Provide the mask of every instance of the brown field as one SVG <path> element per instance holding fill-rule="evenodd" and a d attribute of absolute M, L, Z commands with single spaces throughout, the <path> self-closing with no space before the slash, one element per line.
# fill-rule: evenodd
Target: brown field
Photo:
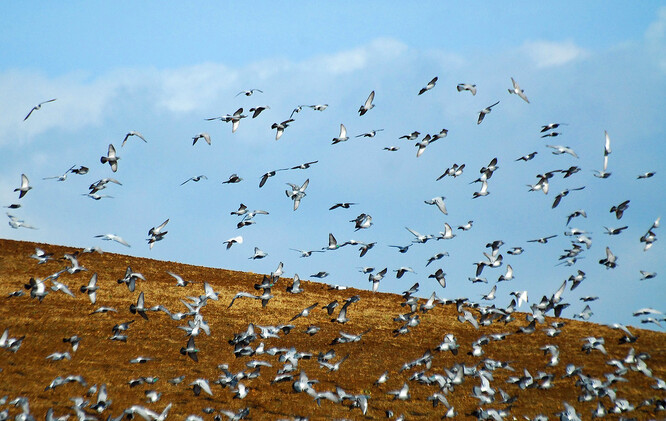
<path fill-rule="evenodd" d="M 90 385 L 106 383 L 112 404 L 104 413 L 86 412 L 101 419 L 118 416 L 131 405 L 143 405 L 159 413 L 169 403 L 173 403 L 168 419 L 183 419 L 192 413 L 209 420 L 215 415 L 202 413 L 204 407 L 237 411 L 249 407 L 249 418 L 257 420 L 302 417 L 313 419 L 386 419 L 386 409 L 410 419 L 438 419 L 448 411 L 443 405 L 435 407 L 426 399 L 440 388 L 407 380 L 413 373 L 425 369 L 427 374 L 441 373 L 458 363 L 481 368 L 483 358 L 510 362 L 515 371 L 496 369 L 491 386 L 519 397 L 511 406 L 509 419 L 543 414 L 555 420 L 565 401 L 574 406 L 584 419 L 589 419 L 598 401 L 577 402 L 581 389 L 575 385 L 577 377 L 561 378 L 568 363 L 583 367 L 583 374 L 605 381 L 604 374 L 614 372 L 616 368 L 605 363 L 612 358 L 623 360 L 631 348 L 651 355 L 646 362 L 655 377 L 666 378 L 666 334 L 630 328 L 639 338 L 634 344 L 618 344 L 623 333 L 598 324 L 567 320 L 559 337 L 547 338 L 540 325 L 532 335 L 515 334 L 500 342 L 491 341 L 483 347 L 485 355 L 478 357 L 467 355 L 472 343 L 485 334 L 512 332 L 527 324 L 524 313 L 514 313 L 515 321 L 477 329 L 458 321 L 455 305 L 441 305 L 420 316 L 422 322 L 408 333 L 395 337 L 392 331 L 402 325 L 392 319 L 407 311 L 399 295 L 352 289 L 337 291 L 322 283 L 303 282 L 304 293 L 293 295 L 284 290 L 291 280 L 281 279 L 273 289 L 274 298 L 263 309 L 259 300 L 239 298 L 231 309 L 226 308 L 237 291 L 256 293 L 253 286 L 263 275 L 207 268 L 107 253 L 81 254 L 79 261 L 88 271 L 71 275 L 65 272 L 59 279 L 75 293 L 76 299 L 59 292 L 50 292 L 41 303 L 26 291 L 22 297 L 4 298 L 11 292 L 21 289 L 31 277 L 43 278 L 65 267 L 68 262 L 59 259 L 65 252 L 75 252 L 73 248 L 0 239 L 0 332 L 9 329 L 10 338 L 26 337 L 16 353 L 0 348 L 0 396 L 27 397 L 34 417 L 41 420 L 49 407 L 56 415 L 73 414 L 71 397 L 84 396 Z M 316 359 L 301 360 L 295 374 L 305 371 L 310 379 L 317 379 L 316 391 L 335 390 L 337 385 L 351 394 L 365 394 L 370 397 L 367 415 L 349 405 L 322 400 L 320 407 L 309 394 L 293 392 L 292 382 L 270 383 L 282 365 L 277 356 L 263 355 L 236 358 L 228 341 L 249 325 L 283 325 L 304 308 L 316 302 L 320 304 L 309 317 L 294 320 L 295 329 L 279 338 L 257 339 L 250 346 L 283 347 L 314 354 L 334 348 L 337 359 L 350 354 L 337 373 L 320 367 Z M 187 311 L 179 299 L 202 294 L 205 280 L 219 293 L 219 301 L 210 301 L 200 312 L 211 327 L 211 336 L 202 333 L 194 339 L 199 350 L 199 363 L 179 353 L 189 338 L 177 326 L 185 325 L 187 320 L 175 321 L 162 312 L 148 312 L 149 321 L 130 313 L 129 307 L 143 290 L 147 308 L 160 304 L 173 311 Z M 665 399 L 666 392 L 652 388 L 656 381 L 630 368 L 623 381 L 614 384 L 617 395 L 635 406 L 650 398 Z M 252 359 L 268 361 L 273 367 L 262 367 L 260 377 L 241 380 L 250 390 L 246 399 L 233 399 L 234 392 L 213 382 L 222 374 L 217 365 L 227 363 L 231 372 L 252 371 L 245 364 Z M 461 420 L 475 417 L 468 415 L 480 405 L 472 395 L 472 387 L 480 385 L 479 377 L 469 377 L 446 396 Z M 556 375 L 551 390 L 522 389 L 505 381 L 510 376 L 521 376 L 525 368 L 534 376 L 539 370 Z M 348 324 L 332 323 L 322 306 L 335 299 L 340 301 L 357 294 L 362 298 L 348 309 Z M 138 281 L 135 293 L 115 281 L 123 277 L 127 266 L 144 275 L 147 281 Z M 655 413 L 655 405 L 647 405 L 622 415 L 639 419 L 665 419 L 666 412 Z M 100 288 L 95 306 L 79 289 L 96 271 Z M 582 352 L 583 337 L 605 337 L 607 356 L 598 351 Z M 109 340 L 113 325 L 133 319 L 126 343 Z M 423 355 L 429 348 L 435 354 L 430 369 L 421 366 L 400 372 L 402 365 Z M 72 383 L 44 391 L 55 377 L 71 375 L 83 375 L 88 386 Z M 458 356 L 433 350 L 451 332 L 460 344 Z M 208 378 L 214 395 L 194 396 L 190 383 L 197 378 Z M 340 332 L 358 333 L 371 329 L 358 343 L 330 345 Z M 538 348 L 548 343 L 559 346 L 562 361 L 555 367 L 546 366 L 550 357 Z M 410 385 L 411 401 L 394 400 L 387 392 L 398 389 L 406 382 Z M 37 246 L 54 255 L 54 259 L 41 265 L 29 257 Z M 144 376 L 158 376 L 157 383 L 130 387 L 128 381 Z M 177 288 L 167 269 L 197 283 Z M 44 358 L 54 352 L 70 351 L 72 359 L 53 362 Z M 143 392 L 152 388 L 163 394 L 157 403 L 147 403 Z M 62 339 L 76 334 L 83 339 L 76 353 Z M 118 313 L 89 314 L 100 306 L 114 307 Z M 387 369 L 390 377 L 384 385 L 374 386 L 374 381 Z M 154 358 L 145 364 L 130 364 L 129 360 L 138 356 Z M 311 324 L 322 328 L 314 337 L 303 332 Z M 167 380 L 184 374 L 187 378 L 178 385 L 169 384 Z M 510 406 L 497 401 L 481 407 L 503 409 Z M 5 403 L 0 409 L 9 409 L 12 416 L 21 411 Z M 601 400 L 607 408 L 614 406 L 606 396 Z M 88 397 L 93 405 L 97 396 Z"/>

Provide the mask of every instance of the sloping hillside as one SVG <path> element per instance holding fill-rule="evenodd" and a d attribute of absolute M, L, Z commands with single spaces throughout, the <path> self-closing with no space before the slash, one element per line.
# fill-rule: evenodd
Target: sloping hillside
<path fill-rule="evenodd" d="M 39 281 L 71 265 L 62 255 L 78 251 L 74 248 L 0 239 L 0 331 L 9 330 L 0 353 L 0 396 L 9 395 L 0 410 L 8 409 L 11 416 L 21 413 L 21 409 L 8 403 L 18 397 L 27 397 L 31 413 L 40 420 L 51 407 L 56 415 L 75 414 L 72 398 L 83 397 L 91 402 L 82 411 L 99 419 L 119 416 L 135 404 L 159 413 L 171 403 L 168 419 L 183 419 L 192 414 L 211 420 L 223 410 L 236 412 L 249 407 L 249 419 L 292 419 L 298 416 L 314 419 L 385 419 L 388 410 L 407 419 L 434 419 L 456 412 L 458 419 L 509 414 L 506 419 L 544 415 L 552 419 L 570 403 L 584 419 L 590 419 L 599 402 L 609 410 L 622 408 L 624 399 L 634 408 L 623 415 L 637 419 L 664 418 L 666 412 L 654 412 L 664 405 L 666 371 L 666 334 L 629 327 L 636 342 L 620 344 L 626 332 L 601 325 L 549 317 L 530 334 L 516 332 L 529 325 L 524 313 L 514 312 L 512 322 L 497 322 L 476 329 L 468 322 L 460 323 L 456 304 L 435 304 L 433 309 L 411 314 L 412 326 L 406 334 L 395 331 L 406 323 L 394 321 L 397 316 L 411 312 L 402 296 L 352 289 L 336 290 L 323 283 L 302 281 L 303 292 L 295 295 L 286 291 L 292 279 L 280 278 L 270 291 L 273 296 L 263 308 L 261 300 L 241 297 L 228 309 L 233 297 L 240 291 L 261 295 L 253 286 L 262 282 L 263 275 L 191 266 L 108 253 L 78 253 L 78 262 L 85 270 L 72 274 L 65 270 L 56 280 L 68 286 L 75 297 L 51 290 L 52 280 L 43 282 L 48 294 L 39 302 Z M 219 300 L 210 299 L 197 311 L 210 328 L 210 336 L 203 331 L 194 338 L 198 362 L 179 352 L 189 342 L 186 331 L 178 328 L 195 319 L 191 314 L 178 322 L 163 311 L 145 311 L 147 319 L 129 310 L 143 292 L 146 308 L 163 305 L 171 314 L 188 311 L 183 301 L 195 308 L 192 298 L 204 295 L 204 281 L 218 294 Z M 261 352 L 238 357 L 229 341 L 253 323 L 257 337 L 247 343 L 244 353 Z M 102 412 L 91 408 L 97 403 L 98 393 L 85 397 L 87 391 L 94 385 L 105 384 L 111 404 Z M 272 382 L 289 361 L 290 348 L 313 356 L 291 361 L 293 380 Z M 124 277 L 128 266 L 146 278 L 137 280 L 134 293 L 117 281 Z M 337 371 L 321 366 L 316 355 L 335 350 L 331 365 L 346 357 Z M 80 289 L 96 273 L 98 277 L 95 305 Z M 459 347 L 457 354 L 436 350 L 448 333 L 453 335 Z M 302 372 L 315 381 L 308 392 L 295 392 L 294 383 Z M 587 337 L 604 338 L 604 350 L 581 351 Z M 206 378 L 213 393 L 195 396 L 191 382 Z M 127 341 L 111 340 L 113 326 L 134 320 L 124 332 Z M 280 330 L 275 338 L 262 338 L 260 326 L 294 325 Z M 81 375 L 86 385 L 72 381 L 54 388 L 48 387 L 55 378 Z M 341 399 L 337 386 L 350 395 L 367 395 L 367 412 L 351 407 L 365 400 L 354 397 Z M 346 299 L 359 297 L 347 306 L 348 323 L 333 323 Z M 556 365 L 548 366 L 552 354 L 539 349 L 547 344 L 558 346 L 560 358 Z M 366 332 L 358 342 L 332 344 L 343 332 L 356 335 Z M 31 257 L 37 246 L 54 256 L 41 265 Z M 565 323 L 557 337 L 548 337 L 543 330 L 557 320 Z M 400 390 L 405 383 L 409 388 L 409 400 L 396 399 L 386 392 Z M 453 410 L 427 399 L 437 392 L 445 396 Z M 472 344 L 485 335 L 490 340 L 479 347 L 483 354 L 474 357 Z M 68 352 L 71 359 L 55 361 L 45 358 L 54 352 Z M 239 383 L 250 389 L 244 399 L 233 399 Z M 167 270 L 194 283 L 180 288 Z M 81 338 L 77 351 L 62 340 L 75 335 Z M 290 321 L 306 307 L 318 303 L 309 316 Z M 158 402 L 147 404 L 147 390 L 162 393 Z M 563 378 L 568 363 L 580 368 L 579 374 Z M 335 300 L 340 304 L 330 316 L 321 307 Z M 130 381 L 155 376 L 156 382 L 130 385 Z M 481 310 L 463 306 L 477 321 Z M 502 404 L 501 389 L 516 400 Z M 389 378 L 384 384 L 373 384 L 386 370 Z M 321 328 L 315 335 L 303 333 L 310 325 Z M 265 361 L 271 366 L 248 367 L 251 361 Z M 101 307 L 110 307 L 118 311 L 90 314 Z M 37 280 L 32 291 L 24 289 L 31 277 Z M 167 380 L 185 375 L 183 382 L 173 385 Z M 495 340 L 489 335 L 509 333 L 504 340 Z M 129 362 L 138 357 L 151 358 L 142 364 Z M 19 348 L 15 342 L 12 349 L 11 338 L 23 339 Z M 6 298 L 14 291 L 22 291 L 24 295 Z M 455 376 L 464 364 L 466 376 Z M 493 361 L 508 364 L 495 370 Z M 579 402 L 579 396 L 590 395 L 588 402 Z M 553 376 L 538 380 L 540 371 Z M 203 413 L 204 408 L 215 408 L 212 414 Z M 542 388 L 551 378 L 551 389 Z M 221 378 L 226 387 L 214 382 Z M 320 406 L 314 399 L 319 392 Z M 509 381 L 515 376 L 520 384 Z"/>

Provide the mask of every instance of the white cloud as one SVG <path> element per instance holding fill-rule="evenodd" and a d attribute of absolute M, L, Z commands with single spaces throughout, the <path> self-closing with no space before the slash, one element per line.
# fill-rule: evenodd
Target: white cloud
<path fill-rule="evenodd" d="M 533 61 L 536 67 L 540 68 L 557 66 L 561 66 L 576 60 L 586 57 L 588 52 L 571 41 L 558 42 L 548 41 L 532 41 L 524 43 L 520 49 Z"/>
<path fill-rule="evenodd" d="M 652 23 L 649 26 L 645 33 L 645 37 L 648 49 L 658 62 L 662 70 L 666 72 L 666 7 L 663 7 L 658 11 L 656 20 Z"/>
<path fill-rule="evenodd" d="M 324 72 L 334 75 L 350 73 L 364 69 L 369 66 L 371 62 L 396 59 L 407 51 L 407 46 L 403 43 L 394 39 L 384 38 L 380 38 L 372 41 L 368 44 L 357 48 L 332 54 L 318 56 L 311 60 L 306 61 L 302 64 L 319 72 Z"/>

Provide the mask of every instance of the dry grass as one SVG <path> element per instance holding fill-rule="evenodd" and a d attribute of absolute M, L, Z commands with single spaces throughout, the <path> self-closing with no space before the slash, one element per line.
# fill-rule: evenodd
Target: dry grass
<path fill-rule="evenodd" d="M 399 389 L 412 373 L 425 367 L 399 372 L 402 365 L 438 345 L 447 333 L 453 333 L 461 346 L 458 356 L 436 352 L 429 373 L 439 373 L 459 362 L 473 367 L 485 358 L 511 362 L 516 371 L 495 370 L 492 385 L 519 397 L 510 409 L 513 416 L 534 416 L 540 413 L 551 416 L 562 409 L 562 401 L 572 404 L 588 420 L 597 402 L 579 403 L 575 378 L 561 378 L 568 362 L 584 367 L 584 374 L 598 378 L 615 370 L 605 362 L 612 358 L 623 359 L 632 347 L 651 356 L 647 363 L 656 377 L 666 378 L 666 334 L 632 328 L 639 338 L 635 344 L 618 344 L 622 333 L 605 326 L 568 320 L 559 337 L 549 338 L 540 330 L 531 335 L 516 334 L 484 346 L 484 357 L 467 356 L 473 342 L 484 334 L 512 332 L 527 324 L 523 314 L 516 313 L 516 322 L 475 329 L 470 325 L 458 323 L 455 306 L 440 306 L 421 316 L 421 324 L 407 334 L 396 337 L 391 332 L 400 325 L 391 319 L 406 310 L 400 296 L 352 289 L 335 291 L 320 283 L 303 282 L 305 292 L 294 296 L 284 291 L 290 281 L 282 279 L 273 291 L 275 296 L 264 309 L 258 300 L 239 299 L 230 310 L 226 308 L 237 291 L 254 292 L 253 284 L 261 280 L 261 275 L 206 268 L 107 253 L 81 254 L 80 261 L 89 271 L 71 275 L 64 273 L 60 279 L 76 293 L 76 299 L 61 293 L 51 293 L 41 302 L 28 296 L 5 298 L 10 292 L 21 289 L 30 277 L 43 278 L 66 266 L 62 259 L 39 265 L 30 257 L 36 245 L 59 257 L 73 248 L 0 239 L 0 332 L 8 328 L 11 337 L 26 336 L 18 353 L 0 350 L 0 396 L 26 396 L 38 420 L 53 406 L 56 415 L 71 413 L 71 397 L 83 395 L 87 389 L 75 382 L 44 391 L 54 377 L 81 374 L 89 385 L 106 383 L 112 405 L 102 416 L 119 415 L 123 409 L 139 403 L 159 412 L 171 401 L 170 419 L 182 419 L 192 413 L 213 419 L 201 412 L 204 407 L 235 410 L 249 406 L 251 419 L 279 419 L 302 415 L 311 419 L 364 418 L 360 410 L 323 400 L 319 408 L 308 394 L 293 392 L 291 382 L 269 384 L 282 365 L 276 356 L 235 357 L 228 340 L 252 323 L 259 325 L 285 324 L 303 308 L 318 301 L 320 306 L 358 294 L 362 299 L 350 307 L 348 324 L 332 323 L 324 310 L 315 309 L 309 317 L 295 320 L 292 332 L 277 339 L 258 339 L 251 346 L 290 347 L 315 354 L 334 348 L 338 358 L 350 354 L 337 373 L 320 368 L 316 359 L 302 360 L 296 373 L 302 370 L 318 381 L 317 391 L 334 390 L 337 385 L 353 394 L 367 393 L 370 397 L 367 419 L 383 419 L 388 408 L 411 419 L 433 419 L 445 414 L 445 407 L 434 408 L 426 398 L 438 389 L 410 381 L 411 401 L 394 401 L 387 391 Z M 146 307 L 161 304 L 173 311 L 185 311 L 180 298 L 202 294 L 204 280 L 219 292 L 220 301 L 211 301 L 200 311 L 213 330 L 211 336 L 199 335 L 195 341 L 200 350 L 198 364 L 178 352 L 188 341 L 179 324 L 161 312 L 148 313 L 149 321 L 128 312 L 141 290 L 145 293 Z M 244 400 L 233 399 L 233 392 L 211 383 L 221 375 L 217 364 L 228 363 L 231 371 L 250 370 L 244 365 L 253 358 L 269 361 L 274 367 L 262 369 L 258 378 L 243 381 L 251 390 Z M 664 398 L 664 393 L 651 388 L 655 381 L 631 369 L 625 376 L 628 381 L 614 384 L 618 395 L 635 405 L 650 397 Z M 480 384 L 478 378 L 467 377 L 447 398 L 463 419 L 479 405 L 471 395 L 472 387 Z M 551 390 L 523 389 L 505 382 L 508 376 L 521 375 L 524 367 L 534 375 L 541 370 L 557 376 Z M 50 362 L 44 358 L 54 351 L 72 351 L 61 339 L 76 334 L 83 338 L 71 361 Z M 582 338 L 589 336 L 605 337 L 608 357 L 596 351 L 588 355 L 581 351 Z M 123 277 L 127 265 L 146 276 L 146 281 L 139 281 L 134 294 L 115 281 Z M 92 305 L 78 287 L 87 283 L 93 271 L 99 274 L 98 304 Z M 134 319 L 126 343 L 108 340 L 113 325 Z M 194 396 L 188 384 L 198 377 L 209 379 L 215 396 Z M 562 363 L 555 367 L 546 367 L 548 359 L 538 348 L 546 344 L 559 345 Z M 371 329 L 359 343 L 330 345 L 340 331 L 356 333 Z M 639 419 L 664 418 L 664 414 L 653 414 L 654 406 L 641 408 L 628 415 Z M 158 383 L 130 388 L 127 381 L 143 376 L 159 376 Z M 167 269 L 197 283 L 184 288 L 177 288 Z M 143 390 L 154 389 L 163 393 L 160 402 L 147 404 Z M 100 305 L 117 308 L 119 313 L 89 314 Z M 379 388 L 372 383 L 387 369 L 391 378 Z M 140 355 L 155 358 L 144 364 L 129 364 L 129 360 Z M 312 337 L 302 332 L 310 325 L 321 326 L 321 331 Z M 176 387 L 165 380 L 185 374 L 186 380 Z M 494 402 L 485 408 L 506 408 Z M 604 406 L 612 406 L 608 398 L 603 399 Z"/>

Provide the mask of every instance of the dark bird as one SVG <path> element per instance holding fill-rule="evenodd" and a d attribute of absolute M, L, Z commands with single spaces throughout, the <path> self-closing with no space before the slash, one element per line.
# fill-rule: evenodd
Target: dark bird
<path fill-rule="evenodd" d="M 622 218 L 624 211 L 626 211 L 629 206 L 630 199 L 625 201 L 616 206 L 611 207 L 610 212 L 611 213 L 615 213 L 616 217 L 618 220 Z"/>

